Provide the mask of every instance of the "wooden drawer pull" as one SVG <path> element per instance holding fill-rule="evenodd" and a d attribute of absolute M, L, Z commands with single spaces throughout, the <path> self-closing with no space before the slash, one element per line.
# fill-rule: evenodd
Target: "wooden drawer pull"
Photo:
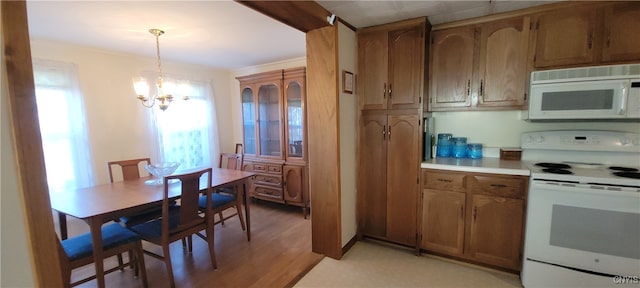
<path fill-rule="evenodd" d="M 453 181 L 449 179 L 442 179 L 438 178 L 437 180 L 441 182 L 444 182 L 449 183 Z"/>
<path fill-rule="evenodd" d="M 502 188 L 506 188 L 507 186 L 508 185 L 500 184 L 490 184 L 491 187 Z"/>

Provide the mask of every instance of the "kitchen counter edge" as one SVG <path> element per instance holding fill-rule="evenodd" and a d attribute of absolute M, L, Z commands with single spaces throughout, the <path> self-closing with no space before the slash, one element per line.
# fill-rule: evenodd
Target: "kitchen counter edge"
<path fill-rule="evenodd" d="M 504 160 L 497 158 L 470 159 L 466 158 L 435 158 L 421 163 L 421 168 L 426 169 L 432 169 L 456 171 L 484 173 L 513 175 L 526 176 L 530 176 L 530 170 L 521 160 Z"/>

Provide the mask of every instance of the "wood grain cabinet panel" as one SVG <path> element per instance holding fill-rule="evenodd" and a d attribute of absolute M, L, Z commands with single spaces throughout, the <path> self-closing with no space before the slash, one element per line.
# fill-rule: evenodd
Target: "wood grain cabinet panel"
<path fill-rule="evenodd" d="M 535 68 L 551 68 L 558 67 L 599 65 L 623 63 L 631 63 L 640 61 L 640 37 L 636 37 L 637 28 L 640 24 L 640 2 L 634 1 L 613 1 L 611 2 L 596 2 L 542 13 L 535 16 L 536 40 L 534 62 Z"/>
<path fill-rule="evenodd" d="M 638 28 L 640 25 L 640 2 L 633 2 L 629 3 L 617 3 L 605 8 L 603 17 L 604 34 L 602 40 L 602 62 L 637 61 L 640 59 L 640 38 Z"/>
<path fill-rule="evenodd" d="M 417 231 L 417 219 L 419 171 L 419 136 L 421 132 L 419 115 L 398 115 L 375 114 L 363 116 L 360 140 L 367 143 L 360 148 L 360 165 L 361 169 L 359 177 L 359 233 L 406 245 L 416 245 Z"/>
<path fill-rule="evenodd" d="M 422 169 L 423 192 L 421 248 L 447 255 L 514 271 L 521 270 L 527 187 L 528 177 L 513 175 L 505 175 Z"/>
<path fill-rule="evenodd" d="M 431 63 L 431 89 L 429 102 L 431 111 L 478 110 L 523 109 L 527 106 L 526 98 L 528 78 L 528 68 L 527 64 L 530 16 L 525 16 L 499 20 L 483 23 L 440 30 L 432 32 Z"/>
<path fill-rule="evenodd" d="M 478 107 L 509 107 L 521 109 L 527 106 L 528 76 L 527 57 L 529 33 L 529 17 L 519 17 L 486 23 L 481 26 L 479 70 L 480 82 L 478 88 Z"/>
<path fill-rule="evenodd" d="M 303 176 L 304 167 L 288 165 L 284 166 L 284 170 L 283 174 L 284 180 L 284 195 L 285 201 L 289 202 L 293 202 L 300 203 L 303 201 L 304 182 L 304 174 Z"/>
<path fill-rule="evenodd" d="M 552 12 L 545 12 L 537 16 L 536 23 L 537 36 L 534 60 L 534 66 L 538 68 L 545 67 L 582 64 L 591 63 L 594 61 L 594 39 L 596 31 L 597 10 L 587 7 L 577 7 L 569 9 L 564 9 Z"/>
<path fill-rule="evenodd" d="M 468 254 L 474 259 L 485 263 L 515 270 L 520 270 L 521 264 L 522 239 L 524 224 L 524 200 L 515 198 L 501 197 L 486 195 L 475 194 L 471 196 L 472 218 L 470 222 L 469 247 Z"/>
<path fill-rule="evenodd" d="M 423 198 L 422 247 L 433 251 L 445 253 L 451 255 L 461 255 L 463 252 L 464 236 L 465 218 L 465 204 L 466 196 L 464 192 L 459 192 L 431 189 L 425 189 L 423 192 Z"/>
<path fill-rule="evenodd" d="M 429 110 L 434 111 L 444 110 L 451 107 L 467 107 L 471 106 L 471 87 L 473 79 L 475 42 L 476 28 L 473 26 L 461 27 L 435 31 L 432 32 L 430 70 L 430 100 Z"/>
<path fill-rule="evenodd" d="M 358 203 L 359 219 L 359 233 L 372 236 L 381 237 L 386 236 L 387 194 L 387 167 L 386 163 L 387 155 L 387 115 L 364 115 L 361 121 L 360 138 L 361 143 L 359 152 L 360 158 L 360 171 L 358 189 L 359 199 Z"/>
<path fill-rule="evenodd" d="M 425 40 L 426 19 L 422 18 L 417 20 L 413 20 L 388 26 L 361 29 L 358 33 L 358 69 L 359 77 L 357 93 L 360 98 L 360 105 L 363 110 L 406 109 L 414 109 L 420 107 L 423 95 Z"/>

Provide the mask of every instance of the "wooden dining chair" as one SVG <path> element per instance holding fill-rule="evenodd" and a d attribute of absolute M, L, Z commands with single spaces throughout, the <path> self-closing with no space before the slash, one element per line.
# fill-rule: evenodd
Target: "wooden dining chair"
<path fill-rule="evenodd" d="M 115 182 L 113 167 L 118 166 L 120 167 L 122 172 L 121 175 L 122 181 L 138 179 L 141 177 L 140 170 L 141 165 L 150 164 L 150 158 L 138 158 L 140 159 L 135 159 L 115 161 L 108 162 L 109 176 L 111 183 Z M 161 206 L 156 207 L 152 207 L 133 215 L 122 217 L 116 220 L 120 222 L 128 228 L 160 217 L 161 215 Z M 175 200 L 171 203 L 175 205 Z"/>
<path fill-rule="evenodd" d="M 224 221 L 238 215 L 243 231 L 246 230 L 244 218 L 241 212 L 242 206 L 242 200 L 239 196 L 235 187 L 222 187 L 215 190 L 211 198 L 213 212 L 218 215 L 220 220 L 214 224 L 220 223 L 224 226 Z M 242 170 L 243 160 L 243 154 L 235 153 L 221 153 L 219 159 L 219 168 L 238 170 Z M 222 212 L 231 208 L 235 208 L 236 212 L 225 217 Z M 200 206 L 202 210 L 205 207 L 204 196 L 202 196 L 200 200 Z"/>
<path fill-rule="evenodd" d="M 135 276 L 142 275 L 142 280 L 144 287 L 148 286 L 142 245 L 140 236 L 116 223 L 113 223 L 102 227 L 102 239 L 105 258 L 120 255 L 125 252 L 130 252 L 129 261 L 122 265 L 132 267 L 135 271 Z M 65 283 L 65 287 L 73 287 L 92 280 L 97 277 L 94 275 L 71 283 L 71 276 L 72 270 L 92 263 L 94 262 L 91 234 L 87 233 L 57 242 L 61 257 L 61 266 Z M 105 275 L 123 268 L 121 265 L 117 266 L 105 271 Z"/>
<path fill-rule="evenodd" d="M 145 253 L 153 257 L 163 260 L 165 263 L 171 286 L 175 288 L 175 283 L 170 254 L 170 243 L 187 238 L 195 234 L 207 241 L 213 270 L 217 267 L 214 246 L 214 232 L 213 215 L 210 204 L 206 206 L 202 214 L 198 204 L 201 191 L 200 186 L 200 178 L 206 174 L 208 188 L 202 190 L 208 204 L 212 193 L 212 167 L 194 172 L 185 174 L 166 176 L 164 180 L 164 195 L 162 205 L 162 214 L 161 218 L 129 228 L 140 235 L 144 240 L 162 247 L 163 256 L 146 250 Z M 172 200 L 169 196 L 170 186 L 174 187 L 180 185 L 179 203 L 172 210 L 170 204 Z M 172 179 L 177 179 L 181 183 L 169 184 Z M 201 230 L 206 230 L 206 236 L 199 234 Z M 189 252 L 192 252 L 192 246 L 189 244 Z"/>

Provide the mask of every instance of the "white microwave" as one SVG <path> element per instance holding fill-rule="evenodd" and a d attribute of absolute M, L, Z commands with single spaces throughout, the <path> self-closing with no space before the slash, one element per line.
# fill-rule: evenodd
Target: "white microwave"
<path fill-rule="evenodd" d="M 531 77 L 528 118 L 534 120 L 640 120 L 640 63 L 631 65 L 620 65 L 574 68 L 531 72 Z"/>

